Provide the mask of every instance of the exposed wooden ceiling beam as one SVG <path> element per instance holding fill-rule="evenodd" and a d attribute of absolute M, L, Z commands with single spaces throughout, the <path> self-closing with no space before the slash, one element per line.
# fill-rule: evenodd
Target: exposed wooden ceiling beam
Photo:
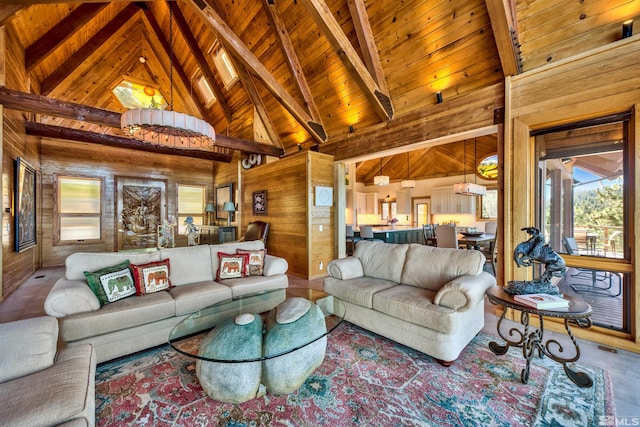
<path fill-rule="evenodd" d="M 6 108 L 85 122 L 120 129 L 121 125 L 121 113 L 96 108 L 37 95 L 12 90 L 5 87 L 0 87 L 0 104 Z M 224 148 L 278 157 L 285 155 L 283 149 L 253 141 L 216 134 L 216 145 Z"/>
<path fill-rule="evenodd" d="M 140 9 L 136 5 L 132 3 L 125 8 L 99 31 L 85 44 L 52 73 L 43 80 L 41 84 L 41 93 L 46 96 L 53 91 L 58 85 L 107 41 L 109 40 L 114 33 L 128 22 Z"/>
<path fill-rule="evenodd" d="M 173 6 L 173 13 L 175 21 L 186 42 L 204 77 L 213 91 L 218 103 L 222 108 L 229 124 L 232 120 L 232 111 L 224 95 L 216 81 L 214 74 L 209 66 L 203 53 L 186 20 L 179 7 Z M 168 6 L 172 7 L 170 3 L 175 2 L 167 2 Z"/>
<path fill-rule="evenodd" d="M 209 5 L 202 0 L 188 0 L 187 2 L 193 9 L 196 14 L 202 18 L 204 23 L 211 29 L 217 33 L 220 38 L 224 40 L 226 46 L 245 66 L 259 77 L 265 86 L 274 96 L 310 134 L 313 138 L 319 142 L 325 142 L 327 138 L 326 132 L 322 124 L 315 122 L 311 117 L 282 86 L 253 53 L 240 39 L 223 20 L 217 12 Z"/>
<path fill-rule="evenodd" d="M 385 78 L 383 72 L 378 51 L 368 17 L 365 5 L 363 0 L 347 0 L 347 2 L 361 50 L 363 54 L 363 58 L 365 65 L 376 82 L 382 93 L 389 94 Z"/>
<path fill-rule="evenodd" d="M 242 85 L 249 96 L 268 134 L 270 141 L 282 149 L 282 144 L 275 126 L 269 115 L 267 110 L 251 76 L 247 71 L 243 64 L 232 54 L 230 57 L 241 81 Z"/>
<path fill-rule="evenodd" d="M 4 87 L 0 87 L 0 104 L 3 104 L 6 108 L 63 118 L 71 119 L 109 127 L 120 127 L 120 113 L 46 97 L 17 91 Z"/>
<path fill-rule="evenodd" d="M 6 20 L 10 18 L 26 6 L 19 4 L 11 4 L 9 5 L 5 5 L 1 8 L 0 9 L 0 26 L 4 24 Z"/>
<path fill-rule="evenodd" d="M 25 65 L 28 71 L 30 71 L 73 35 L 109 4 L 107 3 L 92 3 L 88 4 L 83 4 L 72 11 L 69 15 L 48 31 L 39 39 L 25 49 Z"/>
<path fill-rule="evenodd" d="M 289 34 L 283 21 L 279 10 L 276 4 L 271 0 L 263 0 L 264 8 L 268 11 L 268 16 L 277 36 L 277 39 L 285 55 L 285 61 L 305 101 L 307 109 L 312 118 L 318 123 L 322 123 L 320 114 L 314 99 L 291 40 Z"/>
<path fill-rule="evenodd" d="M 341 27 L 324 0 L 300 0 L 331 44 L 353 77 L 358 83 L 367 98 L 381 119 L 385 121 L 390 120 L 393 116 L 393 108 L 389 94 L 382 91 L 367 69 L 343 31 Z"/>
<path fill-rule="evenodd" d="M 202 159 L 229 163 L 233 156 L 231 153 L 224 153 L 190 149 L 175 149 L 147 143 L 130 138 L 75 129 L 48 125 L 27 121 L 25 125 L 27 135 L 50 138 L 60 139 L 104 145 L 112 147 L 156 153 L 160 154 L 177 155 Z"/>
<path fill-rule="evenodd" d="M 519 74 L 522 68 L 521 60 L 519 50 L 517 22 L 515 15 L 515 0 L 485 0 L 486 5 L 491 24 L 496 45 L 499 54 L 504 76 L 511 76 Z"/>

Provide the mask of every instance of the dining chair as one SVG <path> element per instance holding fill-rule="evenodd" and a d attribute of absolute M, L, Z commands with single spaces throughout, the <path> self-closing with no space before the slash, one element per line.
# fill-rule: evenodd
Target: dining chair
<path fill-rule="evenodd" d="M 362 237 L 359 237 L 355 236 L 355 234 L 354 229 L 352 225 L 346 225 L 346 251 L 348 255 L 352 255 L 355 248 L 356 243 L 360 241 Z"/>
<path fill-rule="evenodd" d="M 497 222 L 495 221 L 490 221 L 486 223 L 485 224 L 485 233 L 494 234 L 496 233 L 497 227 Z"/>
<path fill-rule="evenodd" d="M 444 225 L 439 225 L 435 231 L 437 246 L 445 248 L 453 248 L 458 249 L 458 231 L 456 226 Z"/>
<path fill-rule="evenodd" d="M 360 236 L 362 240 L 377 242 L 384 242 L 384 241 L 380 239 L 374 238 L 373 227 L 371 226 L 361 226 L 360 229 Z"/>
<path fill-rule="evenodd" d="M 433 246 L 434 245 L 435 237 L 435 230 L 434 225 L 430 224 L 423 224 L 423 234 L 424 244 Z"/>

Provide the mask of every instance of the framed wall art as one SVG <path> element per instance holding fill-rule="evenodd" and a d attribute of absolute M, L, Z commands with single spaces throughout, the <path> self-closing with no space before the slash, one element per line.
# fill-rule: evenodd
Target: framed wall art
<path fill-rule="evenodd" d="M 36 245 L 36 172 L 34 168 L 21 158 L 18 157 L 15 162 L 14 185 L 15 227 L 15 252 L 21 252 Z"/>
<path fill-rule="evenodd" d="M 117 243 L 117 251 L 122 250 L 150 248 L 158 247 L 158 226 L 163 225 L 163 219 L 167 218 L 166 207 L 167 203 L 166 188 L 166 180 L 152 180 L 141 178 L 116 177 L 116 205 L 118 238 Z"/>
<path fill-rule="evenodd" d="M 259 190 L 261 191 L 256 191 L 252 193 L 252 197 L 253 215 L 267 215 L 267 194 L 268 194 L 267 190 Z"/>
<path fill-rule="evenodd" d="M 216 203 L 216 219 L 228 219 L 229 212 L 222 210 L 224 203 L 229 201 L 234 203 L 233 196 L 233 183 L 215 187 Z"/>

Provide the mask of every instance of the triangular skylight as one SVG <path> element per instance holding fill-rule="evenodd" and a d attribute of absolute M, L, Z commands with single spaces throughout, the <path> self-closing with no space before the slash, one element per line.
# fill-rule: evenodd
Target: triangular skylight
<path fill-rule="evenodd" d="M 124 77 L 116 87 L 112 91 L 115 96 L 123 106 L 128 109 L 140 109 L 147 108 L 164 109 L 169 105 L 158 88 L 130 78 Z"/>

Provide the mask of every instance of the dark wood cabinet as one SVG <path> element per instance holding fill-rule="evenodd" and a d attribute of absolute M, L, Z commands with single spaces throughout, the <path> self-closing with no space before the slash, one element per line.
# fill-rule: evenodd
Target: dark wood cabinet
<path fill-rule="evenodd" d="M 231 226 L 230 227 L 224 226 L 216 226 L 204 225 L 200 227 L 200 237 L 199 244 L 218 244 L 237 240 L 237 227 Z"/>

